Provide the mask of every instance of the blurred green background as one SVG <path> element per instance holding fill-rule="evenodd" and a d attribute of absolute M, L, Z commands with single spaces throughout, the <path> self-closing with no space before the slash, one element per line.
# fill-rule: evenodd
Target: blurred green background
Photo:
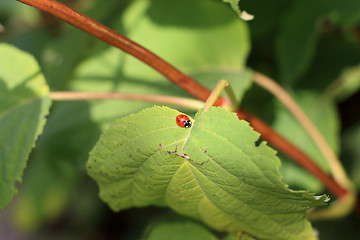
<path fill-rule="evenodd" d="M 357 189 L 360 183 L 360 0 L 271 0 L 267 1 L 241 0 L 240 7 L 256 17 L 248 23 L 236 18 L 229 5 L 218 0 L 172 1 L 157 0 L 147 9 L 141 1 L 119 0 L 63 0 L 65 4 L 143 44 L 211 89 L 219 78 L 229 79 L 235 87 L 239 98 L 243 97 L 241 105 L 264 120 L 312 157 L 325 171 L 329 169 L 324 159 L 311 140 L 285 108 L 271 95 L 256 85 L 250 86 L 248 70 L 252 69 L 268 75 L 285 87 L 314 122 L 342 161 Z M 153 105 L 149 103 L 129 101 L 107 101 L 54 102 L 45 129 L 29 159 L 18 194 L 11 205 L 0 213 L 0 239 L 90 239 L 138 239 L 149 234 L 150 229 L 160 221 L 187 221 L 168 210 L 156 208 L 132 209 L 115 214 L 99 199 L 97 185 L 87 175 L 84 167 L 88 154 L 102 130 L 114 119 Z M 117 50 L 49 15 L 15 1 L 0 1 L 0 41 L 12 44 L 36 56 L 52 91 L 74 90 L 79 91 L 118 91 L 190 97 L 147 67 Z M 344 219 L 313 222 L 314 227 L 319 231 L 320 239 L 360 239 L 359 214 L 354 213 Z M 285 182 L 295 189 L 308 189 L 318 194 L 328 193 L 317 180 L 279 153 Z M 202 6 L 203 1 L 219 2 L 204 12 Z M 177 108 L 191 115 L 192 111 Z"/>

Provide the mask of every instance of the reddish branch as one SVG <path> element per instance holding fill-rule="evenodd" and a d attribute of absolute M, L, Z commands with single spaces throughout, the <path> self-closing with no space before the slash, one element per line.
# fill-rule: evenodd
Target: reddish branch
<path fill-rule="evenodd" d="M 162 59 L 153 53 L 127 38 L 120 34 L 88 17 L 83 15 L 60 3 L 52 0 L 16 0 L 49 13 L 94 36 L 99 39 L 128 53 L 152 67 L 167 78 L 187 92 L 199 100 L 206 101 L 211 92 L 207 89 L 188 76 L 184 74 Z M 266 140 L 279 150 L 298 163 L 315 176 L 327 187 L 329 191 L 339 198 L 341 198 L 347 194 L 347 191 L 343 188 L 330 176 L 323 171 L 306 155 L 296 147 L 278 134 L 265 123 L 256 117 L 248 113 L 239 107 L 236 112 L 239 118 L 247 120 L 255 130 L 261 133 L 262 138 Z M 216 106 L 221 106 L 225 100 L 220 97 L 215 103 Z"/>

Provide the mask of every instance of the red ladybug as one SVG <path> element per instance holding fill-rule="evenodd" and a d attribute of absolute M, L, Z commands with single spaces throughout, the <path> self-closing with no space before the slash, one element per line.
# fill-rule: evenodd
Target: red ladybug
<path fill-rule="evenodd" d="M 182 127 L 187 128 L 191 127 L 191 122 L 188 116 L 181 114 L 182 115 L 178 115 L 176 118 L 176 122 L 179 127 Z"/>

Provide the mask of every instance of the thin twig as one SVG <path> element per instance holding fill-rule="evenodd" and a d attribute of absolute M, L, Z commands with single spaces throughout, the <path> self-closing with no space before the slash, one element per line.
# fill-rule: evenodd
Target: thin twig
<path fill-rule="evenodd" d="M 71 100 L 84 100 L 107 99 L 122 99 L 142 101 L 169 104 L 184 107 L 195 110 L 199 110 L 203 106 L 203 102 L 201 101 L 187 98 L 158 95 L 133 94 L 113 93 L 107 93 L 85 92 L 64 92 L 50 92 L 50 98 L 54 100 L 62 101 Z"/>
<path fill-rule="evenodd" d="M 211 106 L 213 106 L 216 101 L 219 97 L 221 93 L 228 84 L 228 82 L 227 81 L 222 79 L 223 80 L 219 80 L 217 84 L 206 101 L 204 105 L 204 112 L 207 112 Z"/>

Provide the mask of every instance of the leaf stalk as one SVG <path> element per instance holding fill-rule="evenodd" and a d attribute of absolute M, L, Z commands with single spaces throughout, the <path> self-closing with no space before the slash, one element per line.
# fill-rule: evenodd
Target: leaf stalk
<path fill-rule="evenodd" d="M 86 92 L 73 92 L 62 91 L 58 92 L 50 92 L 50 99 L 59 101 L 78 100 L 86 100 L 109 99 L 121 99 L 141 101 L 161 103 L 164 104 L 170 104 L 194 110 L 198 110 L 203 107 L 203 102 L 198 100 L 186 98 L 158 95 L 135 94 L 115 93 L 108 93 Z"/>
<path fill-rule="evenodd" d="M 219 97 L 222 91 L 228 86 L 228 82 L 226 80 L 222 79 L 223 80 L 219 80 L 217 84 L 206 101 L 204 107 L 204 112 L 206 112 L 211 108 L 209 107 L 213 106 L 216 101 Z"/>

